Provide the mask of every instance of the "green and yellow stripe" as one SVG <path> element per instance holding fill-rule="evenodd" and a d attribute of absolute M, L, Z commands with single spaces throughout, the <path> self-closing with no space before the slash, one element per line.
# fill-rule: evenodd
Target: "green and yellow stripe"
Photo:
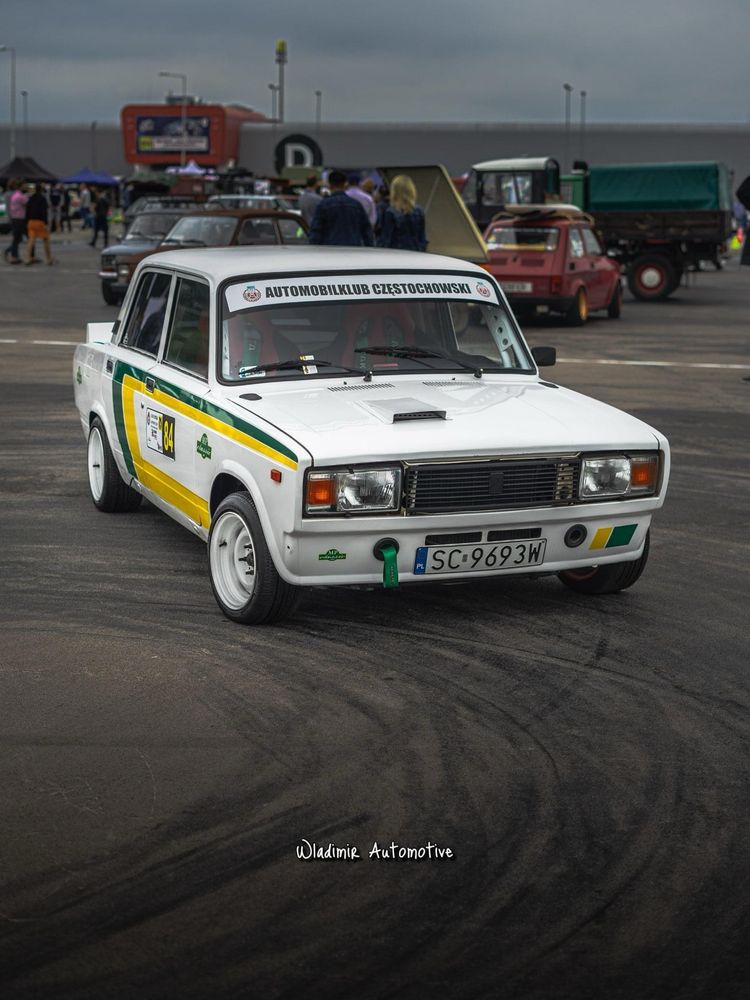
<path fill-rule="evenodd" d="M 614 527 L 602 527 L 597 530 L 591 543 L 588 549 L 597 549 L 612 548 L 629 544 L 638 526 L 637 524 L 632 524 Z"/>
<path fill-rule="evenodd" d="M 208 527 L 210 517 L 207 500 L 197 495 L 148 461 L 140 452 L 136 423 L 135 392 L 142 392 L 152 399 L 194 421 L 207 429 L 238 443 L 278 464 L 294 470 L 299 463 L 296 454 L 264 431 L 219 407 L 162 379 L 155 379 L 154 391 L 147 391 L 145 385 L 146 372 L 128 364 L 118 361 L 113 374 L 113 402 L 116 430 L 128 471 L 145 486 L 201 526 Z"/>

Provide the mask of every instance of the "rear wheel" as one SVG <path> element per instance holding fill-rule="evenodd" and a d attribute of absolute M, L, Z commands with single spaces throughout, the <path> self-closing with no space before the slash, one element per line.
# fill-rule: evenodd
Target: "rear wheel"
<path fill-rule="evenodd" d="M 566 320 L 569 325 L 576 326 L 583 326 L 587 321 L 589 312 L 588 299 L 585 289 L 582 287 L 577 291 L 573 302 L 566 314 Z"/>
<path fill-rule="evenodd" d="M 653 301 L 665 298 L 675 290 L 679 281 L 675 283 L 676 270 L 668 258 L 657 254 L 653 255 L 642 255 L 634 261 L 628 270 L 627 280 L 630 291 L 637 298 L 644 301 Z"/>
<path fill-rule="evenodd" d="M 617 592 L 630 587 L 638 580 L 644 569 L 648 559 L 650 540 L 650 531 L 646 536 L 642 555 L 636 560 L 627 562 L 606 564 L 565 571 L 558 574 L 560 580 L 568 587 L 577 592 L 587 594 L 605 594 Z"/>
<path fill-rule="evenodd" d="M 211 585 L 216 600 L 224 614 L 233 621 L 250 625 L 268 624 L 289 615 L 296 605 L 299 591 L 280 577 L 274 565 L 255 506 L 248 492 L 237 492 L 224 499 L 214 513 L 208 539 L 209 568 Z"/>
<path fill-rule="evenodd" d="M 616 284 L 609 304 L 607 308 L 607 313 L 610 318 L 615 319 L 620 317 L 622 305 L 622 290 L 619 278 Z"/>
<path fill-rule="evenodd" d="M 138 508 L 142 499 L 141 494 L 134 490 L 122 479 L 111 450 L 103 424 L 99 418 L 95 416 L 90 425 L 87 454 L 88 477 L 91 496 L 96 507 L 103 512 L 131 512 Z"/>

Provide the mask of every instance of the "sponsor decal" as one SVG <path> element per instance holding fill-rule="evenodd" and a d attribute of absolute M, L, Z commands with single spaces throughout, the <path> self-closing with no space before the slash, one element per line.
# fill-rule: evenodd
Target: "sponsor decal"
<path fill-rule="evenodd" d="M 76 383 L 81 384 L 82 380 L 82 374 L 80 366 L 78 366 L 75 378 L 76 378 Z"/>
<path fill-rule="evenodd" d="M 149 408 L 146 412 L 146 443 L 148 448 L 161 454 L 175 461 L 174 435 L 175 425 L 174 418 Z"/>
<path fill-rule="evenodd" d="M 318 559 L 321 561 L 334 561 L 346 559 L 346 554 L 340 552 L 335 548 L 331 548 L 325 553 L 319 554 Z"/>
<path fill-rule="evenodd" d="M 212 454 L 212 449 L 208 442 L 207 436 L 205 432 L 197 442 L 196 452 L 204 459 L 210 459 Z"/>
<path fill-rule="evenodd" d="M 396 299 L 397 300 L 425 298 L 474 300 L 497 303 L 496 292 L 486 283 L 466 276 L 447 273 L 413 274 L 370 274 L 359 276 L 329 275 L 312 278 L 288 278 L 259 280 L 252 284 L 240 282 L 228 287 L 225 292 L 227 305 L 231 311 L 246 309 L 248 305 L 257 307 L 292 302 Z"/>
<path fill-rule="evenodd" d="M 597 549 L 612 548 L 629 544 L 638 527 L 637 524 L 632 524 L 614 527 L 602 527 L 597 530 L 591 543 L 588 549 Z"/>

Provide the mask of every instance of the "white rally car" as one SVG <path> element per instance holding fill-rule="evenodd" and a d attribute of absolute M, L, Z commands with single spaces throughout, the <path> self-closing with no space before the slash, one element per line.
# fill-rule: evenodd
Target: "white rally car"
<path fill-rule="evenodd" d="M 650 515 L 663 504 L 669 470 L 669 446 L 663 435 L 636 418 L 541 378 L 537 366 L 554 363 L 553 348 L 529 350 L 496 282 L 482 268 L 454 258 L 387 250 L 307 247 L 236 248 L 161 253 L 142 261 L 115 325 L 91 323 L 74 359 L 75 397 L 88 447 L 88 474 L 92 500 L 101 511 L 132 511 L 143 496 L 207 542 L 211 583 L 219 607 L 234 621 L 259 625 L 290 613 L 300 586 L 412 582 L 533 573 L 554 574 L 577 591 L 600 594 L 624 589 L 636 582 L 648 558 Z"/>

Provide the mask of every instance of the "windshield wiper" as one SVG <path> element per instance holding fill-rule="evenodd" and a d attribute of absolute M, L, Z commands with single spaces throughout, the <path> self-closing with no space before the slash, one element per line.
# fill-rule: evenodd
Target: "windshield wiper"
<path fill-rule="evenodd" d="M 204 241 L 197 239 L 187 239 L 183 240 L 173 239 L 167 239 L 162 242 L 170 245 L 174 244 L 178 246 L 187 246 L 189 245 L 206 247 L 207 245 Z"/>
<path fill-rule="evenodd" d="M 399 347 L 390 347 L 377 345 L 369 348 L 356 348 L 357 352 L 361 353 L 386 356 L 392 356 L 398 358 L 421 360 L 427 358 L 437 358 L 450 361 L 473 373 L 475 378 L 480 379 L 483 374 L 483 369 L 448 354 L 441 352 L 419 348 Z"/>
<path fill-rule="evenodd" d="M 277 370 L 301 370 L 312 367 L 336 368 L 342 371 L 352 373 L 363 377 L 364 381 L 368 382 L 372 381 L 373 374 L 372 370 L 363 371 L 335 363 L 322 360 L 313 360 L 289 359 L 291 360 L 270 363 L 254 366 L 246 366 L 239 368 L 238 373 L 239 377 L 246 377 L 255 373 L 260 373 Z"/>

